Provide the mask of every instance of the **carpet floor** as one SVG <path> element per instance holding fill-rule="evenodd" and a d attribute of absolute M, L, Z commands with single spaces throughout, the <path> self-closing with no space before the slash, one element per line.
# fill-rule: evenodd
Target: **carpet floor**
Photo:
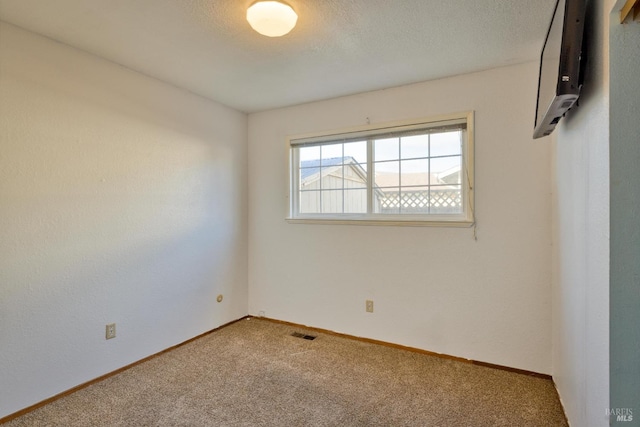
<path fill-rule="evenodd" d="M 237 322 L 55 401 L 7 423 L 6 427 L 31 426 L 296 426 L 537 426 L 567 426 L 555 388 L 550 380 L 471 364 L 307 330 L 265 320 L 253 318 Z M 292 336 L 293 331 L 318 336 L 314 341 Z"/>

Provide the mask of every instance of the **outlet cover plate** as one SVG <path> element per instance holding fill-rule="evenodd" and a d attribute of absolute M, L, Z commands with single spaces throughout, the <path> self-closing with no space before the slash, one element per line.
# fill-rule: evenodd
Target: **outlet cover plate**
<path fill-rule="evenodd" d="M 373 313 L 374 309 L 373 302 L 373 300 L 366 300 L 366 312 Z"/>
<path fill-rule="evenodd" d="M 114 323 L 110 324 L 107 324 L 106 327 L 106 339 L 111 339 L 116 337 L 116 324 Z"/>

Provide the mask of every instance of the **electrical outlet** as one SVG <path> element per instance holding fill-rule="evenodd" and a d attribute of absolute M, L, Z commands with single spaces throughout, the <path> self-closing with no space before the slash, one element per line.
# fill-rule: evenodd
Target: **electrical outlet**
<path fill-rule="evenodd" d="M 373 313 L 374 309 L 373 304 L 374 304 L 373 300 L 366 300 L 366 312 Z"/>
<path fill-rule="evenodd" d="M 265 317 L 265 311 L 262 311 L 262 310 L 258 312 L 258 317 L 262 318 Z"/>
<path fill-rule="evenodd" d="M 106 339 L 111 339 L 116 337 L 116 324 L 114 323 L 110 324 L 107 324 L 106 327 Z"/>

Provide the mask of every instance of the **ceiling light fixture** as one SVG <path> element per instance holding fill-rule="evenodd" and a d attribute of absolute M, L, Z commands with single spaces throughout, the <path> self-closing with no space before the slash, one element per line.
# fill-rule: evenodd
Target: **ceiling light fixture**
<path fill-rule="evenodd" d="M 288 33 L 295 27 L 298 16 L 291 6 L 282 2 L 273 0 L 267 1 L 261 0 L 252 4 L 247 10 L 247 20 L 254 30 L 263 35 L 270 37 L 279 37 Z"/>

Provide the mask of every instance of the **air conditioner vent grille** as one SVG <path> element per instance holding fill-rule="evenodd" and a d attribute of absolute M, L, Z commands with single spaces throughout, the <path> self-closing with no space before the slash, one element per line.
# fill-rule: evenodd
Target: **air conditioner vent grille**
<path fill-rule="evenodd" d="M 298 332 L 294 332 L 290 334 L 292 335 L 291 336 L 308 340 L 313 340 L 317 338 L 316 336 L 305 334 Z"/>

